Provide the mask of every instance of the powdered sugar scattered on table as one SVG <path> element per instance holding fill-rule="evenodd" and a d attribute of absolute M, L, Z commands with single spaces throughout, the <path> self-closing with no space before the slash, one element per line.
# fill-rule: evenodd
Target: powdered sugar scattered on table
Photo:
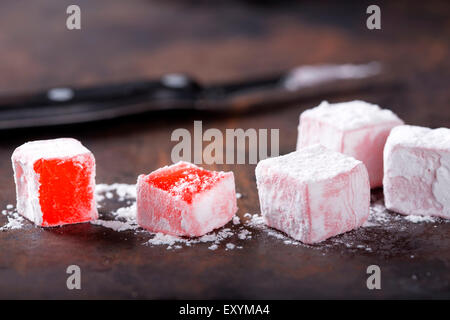
<path fill-rule="evenodd" d="M 109 199 L 113 198 L 115 193 L 118 196 L 117 200 L 123 202 L 121 201 L 134 200 L 135 202 L 136 196 L 136 186 L 133 184 L 129 184 L 115 183 L 110 185 L 106 184 L 97 184 L 95 190 L 96 202 L 102 202 L 105 198 Z"/>
<path fill-rule="evenodd" d="M 307 245 L 301 242 L 295 240 L 289 237 L 284 233 L 274 229 L 267 227 L 262 216 L 258 214 L 245 213 L 243 218 L 248 219 L 243 223 L 250 228 L 260 230 L 271 237 L 281 241 L 286 245 L 300 246 L 320 250 L 339 247 L 359 251 L 364 251 L 369 253 L 374 250 L 371 245 L 373 237 L 373 231 L 387 231 L 392 230 L 393 232 L 404 231 L 411 223 L 420 224 L 424 222 L 429 223 L 435 223 L 434 227 L 441 223 L 449 223 L 449 220 L 431 217 L 417 216 L 406 216 L 388 211 L 385 207 L 382 194 L 372 195 L 372 199 L 370 209 L 370 214 L 367 222 L 360 228 L 329 239 L 320 243 L 312 245 Z"/>
<path fill-rule="evenodd" d="M 118 231 L 134 230 L 139 229 L 136 220 L 136 186 L 131 184 L 125 184 L 115 183 L 110 185 L 104 184 L 96 184 L 95 195 L 99 209 L 103 207 L 107 201 L 115 201 L 120 202 L 122 206 L 110 212 L 113 220 L 108 220 L 100 219 L 91 221 L 92 224 L 99 225 Z M 104 215 L 100 214 L 100 218 Z"/>
<path fill-rule="evenodd" d="M 139 227 L 136 221 L 136 185 L 115 183 L 110 185 L 104 184 L 97 185 L 95 194 L 99 209 L 100 219 L 91 222 L 92 225 L 108 228 L 118 232 L 130 232 L 143 238 L 142 244 L 151 247 L 161 246 L 169 250 L 177 250 L 195 245 L 206 244 L 208 250 L 214 251 L 219 249 L 227 251 L 242 249 L 246 242 L 258 238 L 262 235 L 266 235 L 275 240 L 268 243 L 275 246 L 280 244 L 294 246 L 299 246 L 317 250 L 322 250 L 324 255 L 329 248 L 339 248 L 369 253 L 375 251 L 372 247 L 374 236 L 373 232 L 383 232 L 390 231 L 395 234 L 415 225 L 419 227 L 425 224 L 434 223 L 433 227 L 450 221 L 438 218 L 419 216 L 406 216 L 390 212 L 385 208 L 382 193 L 372 195 L 372 200 L 369 218 L 362 228 L 337 236 L 315 245 L 306 245 L 289 237 L 283 233 L 266 226 L 263 217 L 259 214 L 246 213 L 241 216 L 235 216 L 231 222 L 223 228 L 216 230 L 199 238 L 186 238 L 173 236 L 160 233 L 152 233 Z M 7 222 L 0 227 L 0 231 L 4 231 L 20 229 L 33 224 L 18 214 L 14 206 L 10 204 L 0 213 L 7 218 Z M 391 239 L 386 239 L 387 246 Z"/>
<path fill-rule="evenodd" d="M 21 229 L 23 226 L 24 218 L 20 215 L 17 212 L 15 208 L 12 204 L 8 204 L 5 209 L 1 211 L 2 215 L 6 216 L 8 221 L 6 224 L 1 227 L 0 226 L 0 231 L 12 230 L 17 229 Z"/>
<path fill-rule="evenodd" d="M 410 222 L 416 223 L 427 222 L 431 223 L 436 222 L 436 219 L 434 217 L 428 216 L 410 215 L 406 216 L 405 215 L 404 219 Z"/>
<path fill-rule="evenodd" d="M 161 233 L 153 233 L 142 229 L 137 225 L 136 218 L 136 189 L 135 185 L 121 184 L 114 184 L 110 185 L 102 184 L 96 186 L 96 199 L 100 208 L 109 207 L 107 202 L 119 202 L 126 205 L 105 213 L 100 212 L 101 219 L 90 222 L 95 225 L 99 225 L 117 231 L 127 231 L 131 230 L 137 233 L 152 237 L 143 243 L 149 246 L 166 246 L 167 250 L 178 249 L 185 247 L 189 247 L 195 244 L 204 243 L 211 243 L 208 249 L 213 250 L 217 250 L 220 244 L 226 240 L 237 235 L 238 239 L 243 240 L 251 238 L 251 231 L 245 229 L 238 216 L 233 217 L 232 223 L 233 225 L 233 230 L 229 228 L 221 228 L 201 237 L 195 238 L 178 237 Z M 243 247 L 232 243 L 228 243 L 224 246 L 225 250 L 241 249 Z"/>

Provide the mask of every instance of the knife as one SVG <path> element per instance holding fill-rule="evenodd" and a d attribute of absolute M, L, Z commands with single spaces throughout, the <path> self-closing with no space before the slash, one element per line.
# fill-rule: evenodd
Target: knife
<path fill-rule="evenodd" d="M 247 112 L 254 109 L 286 103 L 294 103 L 303 99 L 322 97 L 338 93 L 368 89 L 387 83 L 385 77 L 380 78 L 382 67 L 377 61 L 365 64 L 355 64 L 304 66 L 269 76 L 241 81 L 208 85 L 202 85 L 187 74 L 167 74 L 155 80 L 147 80 L 82 88 L 58 87 L 34 93 L 0 97 L 0 130 L 19 128 L 36 127 L 80 123 L 96 121 L 160 110 L 199 110 L 217 112 Z"/>

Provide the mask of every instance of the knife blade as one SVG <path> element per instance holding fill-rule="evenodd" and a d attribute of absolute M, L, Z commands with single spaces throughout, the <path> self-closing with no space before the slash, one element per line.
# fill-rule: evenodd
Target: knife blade
<path fill-rule="evenodd" d="M 305 66 L 263 77 L 232 82 L 207 85 L 203 85 L 186 74 L 167 74 L 156 80 L 146 80 L 81 88 L 63 87 L 52 88 L 35 93 L 0 97 L 0 130 L 70 124 L 96 121 L 160 110 L 205 110 L 215 112 L 244 112 L 270 105 L 293 102 L 305 98 L 362 89 L 366 86 L 375 86 L 375 77 L 381 73 L 381 64 L 374 62 L 366 64 L 358 64 Z"/>

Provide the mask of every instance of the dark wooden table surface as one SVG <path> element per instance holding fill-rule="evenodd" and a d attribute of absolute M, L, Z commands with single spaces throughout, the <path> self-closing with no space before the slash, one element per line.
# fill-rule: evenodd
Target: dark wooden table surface
<path fill-rule="evenodd" d="M 169 72 L 187 72 L 205 82 L 229 80 L 275 72 L 303 64 L 381 61 L 403 85 L 396 89 L 378 89 L 330 97 L 331 101 L 362 99 L 390 108 L 408 123 L 434 127 L 450 127 L 450 7 L 447 1 L 401 1 L 379 2 L 382 12 L 382 30 L 371 31 L 366 28 L 366 8 L 369 3 L 362 1 L 352 4 L 342 1 L 283 1 L 280 6 L 265 0 L 264 5 L 251 1 L 186 2 L 172 1 L 77 1 L 82 11 L 82 31 L 69 31 L 65 28 L 66 8 L 73 1 L 6 1 L 0 3 L 0 94 L 7 94 L 66 84 L 86 85 L 156 76 Z M 49 229 L 35 228 L 28 224 L 23 229 L 0 232 L 0 298 L 450 298 L 450 223 L 441 222 L 428 224 L 405 224 L 403 229 L 367 228 L 352 235 L 357 240 L 370 246 L 372 251 L 336 246 L 311 248 L 288 245 L 255 229 L 253 239 L 244 243 L 242 250 L 208 250 L 209 244 L 201 244 L 176 250 L 142 245 L 145 237 L 131 232 L 118 232 L 88 223 Z M 192 129 L 194 120 L 202 120 L 204 128 L 280 128 L 280 154 L 295 150 L 299 112 L 319 103 L 324 97 L 313 100 L 239 116 L 207 116 L 200 113 L 149 115 L 93 124 L 7 132 L 0 132 L 0 208 L 16 203 L 10 156 L 15 147 L 29 140 L 69 136 L 80 139 L 95 155 L 97 163 L 97 183 L 135 183 L 138 174 L 147 173 L 170 162 L 170 153 L 175 143 L 170 141 L 170 133 L 177 128 Z M 204 167 L 235 171 L 237 190 L 244 195 L 238 202 L 238 216 L 259 212 L 253 165 L 218 165 Z M 82 270 L 82 290 L 66 290 L 66 266 L 78 264 Z M 380 265 L 382 273 L 382 290 L 368 290 L 366 268 L 372 264 Z M 6 217 L 0 215 L 0 225 L 6 224 Z"/>

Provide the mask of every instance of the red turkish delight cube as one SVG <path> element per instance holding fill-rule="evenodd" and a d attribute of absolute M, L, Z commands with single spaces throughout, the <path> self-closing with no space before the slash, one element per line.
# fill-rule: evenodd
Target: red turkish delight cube
<path fill-rule="evenodd" d="M 137 221 L 140 226 L 154 232 L 161 232 L 178 236 L 201 236 L 228 223 L 236 213 L 237 209 L 234 176 L 232 172 L 223 172 L 209 171 L 186 162 L 179 163 L 161 168 L 147 175 L 139 175 L 137 185 Z"/>
<path fill-rule="evenodd" d="M 93 154 L 78 141 L 70 138 L 35 141 L 26 143 L 17 148 L 12 155 L 12 161 L 16 186 L 17 206 L 17 212 L 37 225 L 46 227 L 83 222 L 96 219 L 98 214 L 94 197 L 95 181 L 95 160 Z"/>

